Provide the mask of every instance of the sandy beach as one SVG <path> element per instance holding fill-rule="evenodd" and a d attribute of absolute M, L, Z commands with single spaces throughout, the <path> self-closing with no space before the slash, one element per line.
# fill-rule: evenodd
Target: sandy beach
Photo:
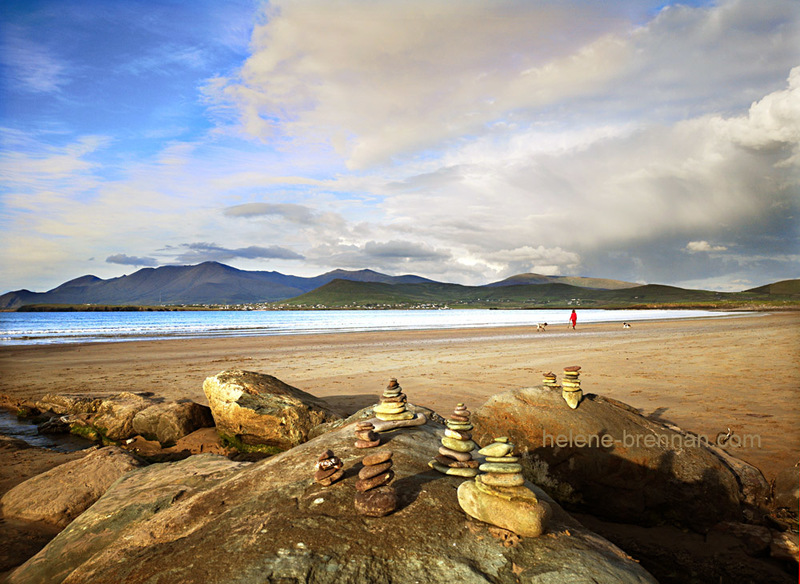
<path fill-rule="evenodd" d="M 540 384 L 543 371 L 561 372 L 564 366 L 580 365 L 583 390 L 629 403 L 643 413 L 713 440 L 719 432 L 735 431 L 727 451 L 759 467 L 767 478 L 798 462 L 800 406 L 800 312 L 756 313 L 730 317 L 639 322 L 624 330 L 619 323 L 580 325 L 573 331 L 562 324 L 541 332 L 529 327 L 309 335 L 108 343 L 0 348 L 1 393 L 14 400 L 32 400 L 52 392 L 88 392 L 149 391 L 169 399 L 187 398 L 207 404 L 202 388 L 204 378 L 233 367 L 269 374 L 328 401 L 345 414 L 374 403 L 390 377 L 397 377 L 412 402 L 446 413 L 459 401 L 477 409 L 490 395 L 514 388 Z"/>

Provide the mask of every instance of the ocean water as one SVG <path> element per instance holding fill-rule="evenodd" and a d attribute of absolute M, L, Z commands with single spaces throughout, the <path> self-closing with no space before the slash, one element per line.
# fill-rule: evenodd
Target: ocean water
<path fill-rule="evenodd" d="M 60 452 L 71 452 L 84 449 L 94 445 L 92 441 L 70 434 L 39 434 L 37 426 L 29 421 L 17 418 L 15 414 L 0 408 L 0 434 L 8 437 L 20 439 L 31 445 Z"/>
<path fill-rule="evenodd" d="M 291 311 L 183 311 L 161 312 L 92 312 L 0 313 L 0 345 L 17 345 L 173 339 L 370 331 L 419 330 L 508 326 L 532 326 L 545 321 L 552 327 L 565 327 L 571 310 L 508 310 L 462 309 L 458 310 L 373 310 Z M 725 316 L 731 313 L 694 310 L 603 310 L 578 308 L 578 324 L 604 322 L 632 322 L 657 319 L 676 319 L 711 316 Z"/>

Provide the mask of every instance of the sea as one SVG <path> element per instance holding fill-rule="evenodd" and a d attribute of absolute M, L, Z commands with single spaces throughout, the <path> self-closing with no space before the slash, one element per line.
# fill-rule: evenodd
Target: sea
<path fill-rule="evenodd" d="M 281 311 L 264 310 L 206 311 L 63 312 L 0 312 L 0 346 L 106 342 L 301 334 L 500 327 L 528 327 L 547 322 L 550 328 L 566 327 L 571 309 L 549 310 L 439 309 L 419 310 L 304 310 Z M 577 308 L 578 326 L 587 323 L 616 323 L 650 320 L 729 316 L 734 313 L 697 310 L 606 310 Z"/>

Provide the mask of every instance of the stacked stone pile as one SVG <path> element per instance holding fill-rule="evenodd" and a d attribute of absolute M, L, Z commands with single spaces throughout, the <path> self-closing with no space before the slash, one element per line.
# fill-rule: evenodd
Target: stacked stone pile
<path fill-rule="evenodd" d="M 543 501 L 539 501 L 534 492 L 525 486 L 518 457 L 513 456 L 513 445 L 508 442 L 507 438 L 496 438 L 494 442 L 478 452 L 486 457 L 486 462 L 478 468 L 486 473 L 477 476 L 474 481 L 465 481 L 458 487 L 458 500 L 461 507 L 467 514 L 476 519 L 511 531 L 521 536 L 536 537 L 542 534 L 552 513 L 549 505 Z"/>
<path fill-rule="evenodd" d="M 506 497 L 504 488 L 520 486 L 524 484 L 524 478 L 522 474 L 522 467 L 519 463 L 519 457 L 513 456 L 513 445 L 509 443 L 507 437 L 496 438 L 493 443 L 479 450 L 479 454 L 484 455 L 485 461 L 478 469 L 485 473 L 476 477 L 476 486 L 483 492 L 497 496 Z"/>
<path fill-rule="evenodd" d="M 441 446 L 435 459 L 429 462 L 430 467 L 444 474 L 467 477 L 472 477 L 478 474 L 478 462 L 472 458 L 471 452 L 476 448 L 476 444 L 471 440 L 472 436 L 471 431 L 473 427 L 470 421 L 471 414 L 463 403 L 458 403 L 452 414 L 446 421 L 445 435 L 441 440 Z"/>
<path fill-rule="evenodd" d="M 392 451 L 383 451 L 366 456 L 362 461 L 363 467 L 359 472 L 359 478 L 356 484 L 355 508 L 361 514 L 373 517 L 381 517 L 389 514 L 396 510 L 398 503 L 398 498 L 395 489 L 389 484 L 395 476 L 392 468 Z"/>
<path fill-rule="evenodd" d="M 366 421 L 361 421 L 357 423 L 355 433 L 357 439 L 354 446 L 361 449 L 375 447 L 380 445 L 380 436 L 375 432 L 373 423 Z"/>
<path fill-rule="evenodd" d="M 564 368 L 564 378 L 562 381 L 562 396 L 570 407 L 573 409 L 577 408 L 583 396 L 580 384 L 579 373 L 581 366 L 571 366 Z"/>
<path fill-rule="evenodd" d="M 379 403 L 372 408 L 376 418 L 369 420 L 373 425 L 375 432 L 383 432 L 400 428 L 422 425 L 428 421 L 423 413 L 413 413 L 407 409 L 407 398 L 396 378 L 391 378 L 388 385 L 381 395 Z"/>
<path fill-rule="evenodd" d="M 315 467 L 315 472 L 314 477 L 315 481 L 321 485 L 326 487 L 331 485 L 342 477 L 344 473 L 343 466 L 343 462 L 330 450 L 325 450 L 319 457 Z"/>
<path fill-rule="evenodd" d="M 381 396 L 379 404 L 375 406 L 373 410 L 377 418 L 381 420 L 387 421 L 410 420 L 415 415 L 407 410 L 407 397 L 403 392 L 396 378 L 392 378 Z"/>
<path fill-rule="evenodd" d="M 558 387 L 556 374 L 552 372 L 548 372 L 543 374 L 542 382 L 545 387 L 549 387 L 554 388 Z"/>

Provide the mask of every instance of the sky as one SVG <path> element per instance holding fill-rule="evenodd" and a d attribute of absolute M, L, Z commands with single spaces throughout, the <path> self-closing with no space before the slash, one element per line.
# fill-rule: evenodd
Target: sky
<path fill-rule="evenodd" d="M 800 6 L 796 0 L 721 0 L 713 2 L 546 0 L 225 0 L 4 0 L 0 16 L 0 292 L 21 289 L 43 292 L 78 276 L 118 277 L 146 267 L 218 261 L 239 268 L 311 277 L 335 269 L 371 269 L 392 275 L 414 274 L 442 281 L 478 286 L 521 273 L 596 277 L 735 292 L 800 275 Z"/>

